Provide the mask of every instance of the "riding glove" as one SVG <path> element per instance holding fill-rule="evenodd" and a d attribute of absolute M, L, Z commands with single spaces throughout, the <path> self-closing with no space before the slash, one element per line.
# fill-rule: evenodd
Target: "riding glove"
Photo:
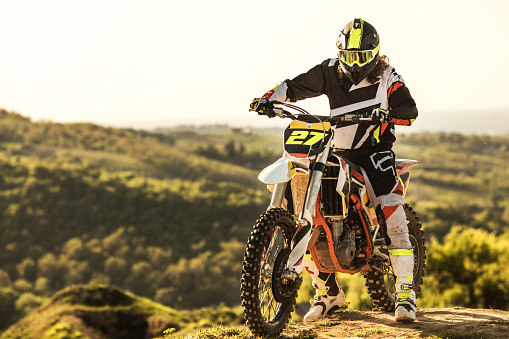
<path fill-rule="evenodd" d="M 373 122 L 377 124 L 379 123 L 381 124 L 390 122 L 393 118 L 393 117 L 392 113 L 388 110 L 383 109 L 379 108 L 377 108 L 372 111 L 372 113 L 371 117 Z"/>

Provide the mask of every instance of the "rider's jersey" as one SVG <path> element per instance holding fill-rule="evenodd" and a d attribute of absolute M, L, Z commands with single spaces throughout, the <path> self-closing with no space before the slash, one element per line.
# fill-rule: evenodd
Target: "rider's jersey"
<path fill-rule="evenodd" d="M 405 116 L 405 110 L 393 110 L 402 105 L 416 106 L 402 78 L 392 66 L 387 67 L 377 82 L 372 84 L 365 79 L 357 86 L 339 79 L 337 71 L 339 64 L 338 58 L 327 60 L 291 80 L 285 80 L 263 96 L 269 100 L 288 101 L 292 102 L 325 94 L 328 98 L 332 117 L 348 113 L 358 113 L 365 112 L 371 114 L 374 108 L 390 109 L 395 111 L 396 115 L 391 122 L 380 125 L 375 125 L 368 123 L 343 123 L 335 127 L 333 143 L 337 149 L 364 149 L 376 146 L 390 147 L 395 140 L 395 124 L 404 125 L 410 125 L 416 116 Z"/>

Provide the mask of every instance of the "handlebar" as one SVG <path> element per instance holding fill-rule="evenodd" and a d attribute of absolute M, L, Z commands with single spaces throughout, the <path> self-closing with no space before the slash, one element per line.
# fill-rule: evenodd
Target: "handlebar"
<path fill-rule="evenodd" d="M 376 123 L 376 121 L 374 121 L 372 117 L 368 116 L 370 114 L 366 113 L 350 113 L 346 114 L 330 118 L 332 119 L 332 120 L 340 122 L 365 122 Z"/>
<path fill-rule="evenodd" d="M 372 118 L 371 113 L 372 112 L 349 113 L 333 117 L 329 116 L 312 115 L 300 107 L 285 103 L 276 101 L 268 102 L 268 108 L 259 110 L 255 109 L 251 109 L 248 111 L 254 111 L 261 115 L 265 115 L 271 118 L 277 116 L 281 118 L 289 118 L 293 120 L 301 118 L 305 116 L 316 119 L 323 122 L 329 122 L 334 125 L 340 122 L 348 122 L 359 123 L 366 122 L 374 124 L 378 122 Z M 273 105 L 279 105 L 289 107 L 301 113 L 296 115 L 280 107 L 276 107 Z"/>

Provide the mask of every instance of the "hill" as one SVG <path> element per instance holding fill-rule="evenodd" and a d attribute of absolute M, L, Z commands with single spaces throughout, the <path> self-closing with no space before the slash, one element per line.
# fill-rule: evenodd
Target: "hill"
<path fill-rule="evenodd" d="M 208 324 L 220 322 L 231 325 L 240 323 L 239 317 L 232 311 L 225 308 L 209 309 L 203 309 L 192 311 L 178 311 L 154 302 L 148 299 L 139 297 L 112 286 L 104 285 L 76 285 L 67 288 L 57 293 L 46 303 L 32 312 L 0 335 L 0 339 L 24 339 L 29 338 L 52 339 L 60 338 L 77 339 L 137 339 L 162 338 L 165 330 L 172 327 L 182 333 Z"/>
<path fill-rule="evenodd" d="M 185 131 L 166 135 L 141 131 L 112 129 L 90 124 L 61 124 L 49 122 L 33 122 L 18 114 L 0 110 L 0 329 L 4 328 L 66 286 L 82 283 L 114 284 L 167 305 L 179 307 L 200 307 L 222 303 L 234 305 L 239 303 L 238 282 L 244 242 L 250 231 L 250 226 L 269 201 L 264 186 L 255 179 L 258 170 L 211 158 L 237 154 L 237 146 L 228 141 L 215 147 L 214 136 L 196 136 Z M 254 159 L 265 156 L 255 151 L 245 151 L 242 159 Z"/>

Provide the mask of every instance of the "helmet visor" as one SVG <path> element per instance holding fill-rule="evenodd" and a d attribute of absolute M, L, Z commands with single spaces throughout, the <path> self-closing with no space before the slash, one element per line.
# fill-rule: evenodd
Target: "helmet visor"
<path fill-rule="evenodd" d="M 362 66 L 367 64 L 373 60 L 378 52 L 379 47 L 378 45 L 375 49 L 371 50 L 350 50 L 338 49 L 338 57 L 347 65 L 352 66 L 355 64 Z"/>

